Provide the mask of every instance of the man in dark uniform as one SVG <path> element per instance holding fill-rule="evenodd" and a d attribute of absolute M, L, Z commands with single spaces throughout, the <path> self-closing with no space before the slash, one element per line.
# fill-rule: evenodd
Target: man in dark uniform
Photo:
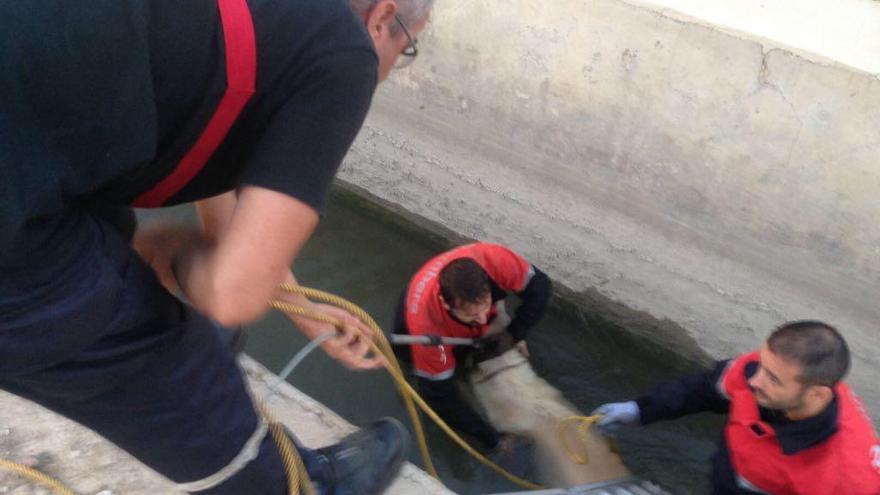
<path fill-rule="evenodd" d="M 506 332 L 523 353 L 527 353 L 525 340 L 531 327 L 539 321 L 547 306 L 552 290 L 549 277 L 512 250 L 500 245 L 488 243 L 475 243 L 456 248 L 432 258 L 412 277 L 398 312 L 394 333 L 421 336 L 472 338 L 480 340 L 493 339 Z M 488 448 L 511 449 L 516 437 L 501 435 L 464 401 L 454 381 L 456 366 L 456 345 L 412 345 L 408 352 L 401 352 L 402 359 L 411 362 L 419 391 L 432 408 L 454 428 L 477 439 Z M 502 303 L 509 292 L 522 299 L 512 319 L 507 317 Z"/>
<path fill-rule="evenodd" d="M 366 115 L 375 88 L 399 59 L 411 59 L 417 53 L 415 38 L 427 21 L 432 0 L 50 0 L 0 3 L 0 387 L 41 404 L 90 427 L 188 491 L 215 494 L 282 494 L 287 486 L 279 455 L 251 401 L 233 356 L 220 340 L 217 324 L 234 328 L 265 314 L 281 283 L 296 281 L 288 267 L 315 227 L 330 183 Z M 400 465 L 407 436 L 398 423 L 386 419 L 321 452 L 299 449 L 310 475 L 321 493 L 375 493 L 382 490 Z M 367 329 L 344 311 L 316 308 L 333 313 L 347 322 L 339 337 L 326 343 L 325 351 L 352 369 L 368 369 L 381 364 L 368 354 Z M 205 232 L 168 224 L 136 233 L 130 206 L 158 207 L 196 201 Z M 335 330 L 324 323 L 294 320 L 310 337 Z M 166 287 L 182 290 L 189 304 L 177 300 Z M 285 296 L 290 301 L 309 306 L 302 298 Z"/>
<path fill-rule="evenodd" d="M 608 435 L 622 425 L 647 424 L 703 411 L 726 412 L 729 416 L 720 447 L 713 459 L 712 493 L 719 495 L 840 495 L 875 495 L 880 493 L 880 441 L 859 399 L 842 380 L 850 366 L 849 348 L 836 329 L 817 320 L 787 323 L 772 333 L 761 350 L 719 363 L 714 370 L 656 386 L 649 393 L 634 401 L 602 405 L 593 413 L 603 415 L 597 426 Z"/>

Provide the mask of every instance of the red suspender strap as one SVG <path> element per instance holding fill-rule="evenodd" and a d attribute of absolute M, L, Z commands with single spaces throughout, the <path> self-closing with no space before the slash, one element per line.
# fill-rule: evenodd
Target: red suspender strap
<path fill-rule="evenodd" d="M 256 69 L 256 44 L 253 23 L 246 0 L 217 0 L 224 34 L 226 61 L 227 88 L 209 122 L 193 146 L 184 156 L 172 172 L 151 189 L 140 196 L 132 203 L 134 207 L 159 207 L 178 192 L 199 173 L 223 140 L 243 108 L 255 91 Z"/>

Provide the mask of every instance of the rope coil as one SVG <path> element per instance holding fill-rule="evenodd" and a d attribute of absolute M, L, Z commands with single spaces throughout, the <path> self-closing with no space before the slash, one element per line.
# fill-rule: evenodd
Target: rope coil
<path fill-rule="evenodd" d="M 588 453 L 585 448 L 582 453 L 577 451 L 567 440 L 565 433 L 569 425 L 573 423 L 577 424 L 577 431 L 583 445 L 588 444 L 588 430 L 601 418 L 600 414 L 590 416 L 571 416 L 561 419 L 557 426 L 557 436 L 559 441 L 565 450 L 571 460 L 578 464 L 584 465 L 589 463 Z"/>

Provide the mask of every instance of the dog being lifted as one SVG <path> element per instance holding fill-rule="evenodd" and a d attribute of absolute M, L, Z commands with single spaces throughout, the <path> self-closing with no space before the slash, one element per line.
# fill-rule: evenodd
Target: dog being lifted
<path fill-rule="evenodd" d="M 537 375 L 525 357 L 516 349 L 510 349 L 496 357 L 477 363 L 469 377 L 475 397 L 485 411 L 490 422 L 500 431 L 514 433 L 529 438 L 534 442 L 536 459 L 545 484 L 557 487 L 584 485 L 631 477 L 630 473 L 619 456 L 611 448 L 609 444 L 594 428 L 590 428 L 585 435 L 579 431 L 576 423 L 566 423 L 560 432 L 559 425 L 564 418 L 583 415 L 564 399 L 559 391 Z"/>

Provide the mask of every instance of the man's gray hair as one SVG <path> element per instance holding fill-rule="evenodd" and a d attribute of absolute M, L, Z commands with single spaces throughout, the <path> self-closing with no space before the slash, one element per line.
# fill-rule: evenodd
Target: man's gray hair
<path fill-rule="evenodd" d="M 434 0 L 396 0 L 399 15 L 405 23 L 410 24 L 416 23 L 426 18 L 433 5 Z M 380 0 L 349 0 L 349 4 L 354 11 L 360 15 L 364 14 Z"/>

